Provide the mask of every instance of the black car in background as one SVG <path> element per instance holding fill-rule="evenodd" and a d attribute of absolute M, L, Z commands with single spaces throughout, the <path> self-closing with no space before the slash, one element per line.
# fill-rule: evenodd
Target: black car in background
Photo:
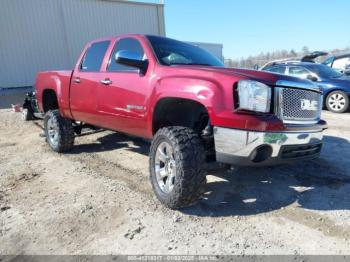
<path fill-rule="evenodd" d="M 271 63 L 268 65 L 264 66 L 261 70 L 267 71 L 275 73 L 288 75 L 310 80 L 314 82 L 322 89 L 324 97 L 324 104 L 328 110 L 337 113 L 343 113 L 349 110 L 350 84 L 350 77 L 345 75 L 334 69 L 325 65 L 311 62 L 284 62 L 282 63 Z"/>

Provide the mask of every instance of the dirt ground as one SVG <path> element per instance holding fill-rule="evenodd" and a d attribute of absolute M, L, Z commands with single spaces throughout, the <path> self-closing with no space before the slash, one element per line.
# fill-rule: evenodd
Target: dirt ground
<path fill-rule="evenodd" d="M 154 197 L 148 179 L 148 154 L 149 146 L 146 142 L 108 131 L 78 137 L 73 151 L 67 154 L 52 153 L 41 136 L 41 121 L 23 123 L 19 115 L 7 109 L 1 109 L 0 116 L 0 254 L 194 254 L 350 254 L 350 125 L 350 114 L 339 115 L 326 112 L 322 113 L 330 127 L 325 133 L 325 142 L 321 158 L 308 162 L 301 162 L 294 165 L 269 168 L 244 168 L 209 174 L 205 198 L 195 206 L 178 211 L 169 210 L 161 206 Z"/>

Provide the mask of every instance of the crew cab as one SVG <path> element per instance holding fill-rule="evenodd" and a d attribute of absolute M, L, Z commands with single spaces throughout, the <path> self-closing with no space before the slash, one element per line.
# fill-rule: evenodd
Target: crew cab
<path fill-rule="evenodd" d="M 164 37 L 132 34 L 96 40 L 87 44 L 72 71 L 59 71 L 39 72 L 36 81 L 36 93 L 39 110 L 45 114 L 44 123 L 46 140 L 53 151 L 64 152 L 72 149 L 76 133 L 83 123 L 136 136 L 151 140 L 149 157 L 150 179 L 154 192 L 161 203 L 170 208 L 176 209 L 193 204 L 201 195 L 206 182 L 206 161 L 215 161 L 231 165 L 244 166 L 272 165 L 311 159 L 319 156 L 322 145 L 322 134 L 327 125 L 320 117 L 322 102 L 322 91 L 310 81 L 267 72 L 225 68 L 222 62 L 204 50 L 186 43 Z"/>

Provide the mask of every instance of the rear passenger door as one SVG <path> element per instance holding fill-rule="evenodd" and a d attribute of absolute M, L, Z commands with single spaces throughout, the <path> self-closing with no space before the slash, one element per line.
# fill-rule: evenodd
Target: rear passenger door
<path fill-rule="evenodd" d="M 111 41 L 100 41 L 92 43 L 86 50 L 85 53 L 80 62 L 76 67 L 72 75 L 70 95 L 70 104 L 73 117 L 76 120 L 95 125 L 99 125 L 98 100 L 98 89 L 100 81 L 101 68 L 105 55 Z"/>

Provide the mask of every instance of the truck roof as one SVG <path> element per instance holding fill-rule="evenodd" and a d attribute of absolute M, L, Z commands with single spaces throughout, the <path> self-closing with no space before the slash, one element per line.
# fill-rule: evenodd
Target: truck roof
<path fill-rule="evenodd" d="M 158 35 L 144 34 L 137 34 L 132 33 L 128 34 L 123 34 L 110 37 L 105 37 L 92 40 L 87 43 L 93 43 L 103 41 L 109 40 L 113 40 L 120 37 L 145 37 L 143 38 L 152 37 L 162 38 L 173 39 L 167 37 Z M 180 40 L 172 39 L 178 41 Z"/>

